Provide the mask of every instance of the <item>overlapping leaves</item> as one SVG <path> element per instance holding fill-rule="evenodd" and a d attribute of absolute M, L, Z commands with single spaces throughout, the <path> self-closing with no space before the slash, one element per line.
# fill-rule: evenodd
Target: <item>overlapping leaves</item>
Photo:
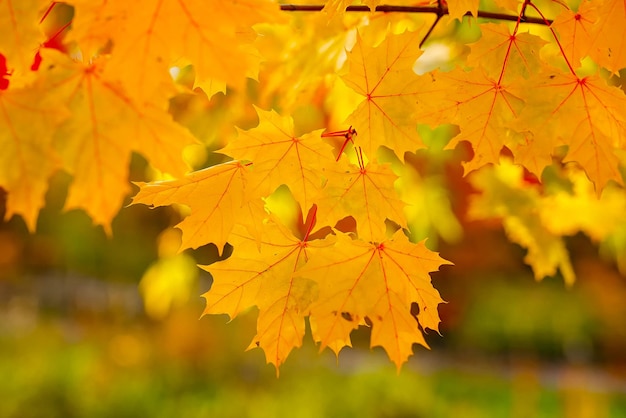
<path fill-rule="evenodd" d="M 474 154 L 464 165 L 481 197 L 472 200 L 471 215 L 477 218 L 499 217 L 511 239 L 528 249 L 527 259 L 538 278 L 560 271 L 568 283 L 575 278 L 562 237 L 582 230 L 596 240 L 610 240 L 614 248 L 623 248 L 623 168 L 626 134 L 626 95 L 607 74 L 616 74 L 626 66 L 623 0 L 583 1 L 574 9 L 559 1 L 560 13 L 548 17 L 541 2 L 496 1 L 519 17 L 515 23 L 477 23 L 482 34 L 452 71 L 435 70 L 419 76 L 413 70 L 430 24 L 424 17 L 344 19 L 343 9 L 352 2 L 341 0 L 326 2 L 323 15 L 342 28 L 304 49 L 300 60 L 307 68 L 302 75 L 281 51 L 298 51 L 298 26 L 302 21 L 287 18 L 271 0 L 227 2 L 212 0 L 142 2 L 70 0 L 74 15 L 64 51 L 41 51 L 42 65 L 31 67 L 31 55 L 45 39 L 37 22 L 53 8 L 46 1 L 0 1 L 0 27 L 6 28 L 0 42 L 2 88 L 0 94 L 0 186 L 8 192 L 6 216 L 21 215 L 32 231 L 43 203 L 49 177 L 58 169 L 73 175 L 65 208 L 81 208 L 107 230 L 130 190 L 128 167 L 132 152 L 139 152 L 153 165 L 176 178 L 142 184 L 133 202 L 154 206 L 182 204 L 189 212 L 178 226 L 183 232 L 181 250 L 213 243 L 222 251 L 227 242 L 235 247 L 231 258 L 205 267 L 215 280 L 207 295 L 207 314 L 225 313 L 233 317 L 253 306 L 259 309 L 257 332 L 250 347 L 263 347 L 268 361 L 278 367 L 302 340 L 307 316 L 316 342 L 337 352 L 351 343 L 350 333 L 359 326 L 372 326 L 371 346 L 382 346 L 398 367 L 410 356 L 413 343 L 427 345 L 422 332 L 438 329 L 440 296 L 430 283 L 430 274 L 447 262 L 420 243 L 411 242 L 405 212 L 420 203 L 413 193 L 398 194 L 397 183 L 413 181 L 401 167 L 404 156 L 426 146 L 417 125 L 456 125 L 458 134 L 447 144 L 451 148 L 466 140 Z M 193 84 L 210 96 L 218 92 L 254 90 L 247 78 L 258 79 L 272 86 L 259 89 L 258 127 L 238 131 L 219 152 L 234 160 L 188 174 L 182 151 L 197 140 L 167 112 L 179 89 L 168 71 L 193 64 Z M 524 172 L 539 178 L 555 160 L 567 166 L 572 190 L 544 194 L 540 187 L 524 182 Z M 297 134 L 291 116 L 271 110 L 272 105 L 294 108 L 301 96 L 313 101 L 319 115 L 309 133 Z M 284 223 L 269 203 L 278 189 L 287 190 L 301 214 L 307 214 L 303 233 Z M 321 134 L 325 120 L 336 124 L 336 115 L 345 115 L 346 141 L 340 152 Z M 461 20 L 467 12 L 477 15 L 478 1 L 447 1 L 450 17 Z M 548 29 L 531 33 L 522 22 L 530 9 L 544 19 L 556 18 Z M 292 34 L 280 49 L 256 38 L 257 30 Z M 613 220 L 592 224 L 567 212 L 570 206 L 579 206 L 581 214 Z M 398 157 L 394 168 L 380 157 L 386 146 Z M 289 31 L 277 29 L 284 21 L 294 25 Z M 382 2 L 369 0 L 362 2 L 372 8 Z M 322 66 L 314 61 L 329 51 Z M 351 97 L 337 99 L 338 90 Z M 513 162 L 501 157 L 510 152 Z"/>

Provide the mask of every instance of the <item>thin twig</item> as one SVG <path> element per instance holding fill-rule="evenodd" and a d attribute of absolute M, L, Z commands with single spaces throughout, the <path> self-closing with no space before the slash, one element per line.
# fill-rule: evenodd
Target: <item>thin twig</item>
<path fill-rule="evenodd" d="M 382 12 L 389 13 L 393 12 L 416 13 L 430 13 L 435 14 L 439 17 L 449 14 L 447 8 L 442 8 L 438 6 L 404 6 L 380 5 L 375 8 L 375 12 Z M 281 10 L 291 12 L 320 12 L 324 7 L 324 5 L 308 5 L 284 4 L 280 6 Z M 481 11 L 477 11 L 477 17 L 481 18 L 517 22 L 520 16 L 493 12 Z M 535 17 L 530 17 L 522 16 L 521 22 L 544 25 L 550 25 L 553 21 Z M 370 8 L 365 5 L 353 5 L 346 8 L 345 12 L 371 12 Z M 466 16 L 472 15 L 468 12 Z"/>

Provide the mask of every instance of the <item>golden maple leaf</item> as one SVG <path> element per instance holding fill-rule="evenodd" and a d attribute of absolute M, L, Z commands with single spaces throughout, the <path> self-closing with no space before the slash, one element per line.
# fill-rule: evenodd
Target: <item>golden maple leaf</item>
<path fill-rule="evenodd" d="M 307 264 L 297 272 L 298 276 L 312 279 L 319 285 L 319 297 L 311 307 L 311 322 L 315 340 L 321 343 L 322 348 L 327 346 L 337 353 L 345 346 L 350 344 L 349 333 L 360 324 L 364 322 L 372 326 L 371 346 L 383 346 L 391 359 L 399 368 L 412 353 L 412 344 L 417 343 L 427 346 L 420 328 L 438 330 L 439 318 L 436 307 L 443 301 L 431 283 L 429 273 L 438 270 L 441 265 L 449 263 L 436 253 L 427 249 L 423 243 L 410 243 L 400 229 L 392 238 L 376 243 L 369 243 L 353 239 L 347 234 L 337 233 L 336 245 L 322 248 L 311 256 Z M 414 302 L 420 307 L 416 318 L 411 312 L 411 306 Z"/>

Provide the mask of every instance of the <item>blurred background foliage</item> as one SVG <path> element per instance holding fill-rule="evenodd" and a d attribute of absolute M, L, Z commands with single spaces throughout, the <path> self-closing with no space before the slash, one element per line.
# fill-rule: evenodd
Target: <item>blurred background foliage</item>
<path fill-rule="evenodd" d="M 611 258 L 599 257 L 597 243 L 581 233 L 564 238 L 577 279 L 569 289 L 559 275 L 537 282 L 524 260 L 526 250 L 510 243 L 499 219 L 468 219 L 468 208 L 476 190 L 462 175 L 461 163 L 470 151 L 462 144 L 453 150 L 443 149 L 456 129 L 445 125 L 434 130 L 420 125 L 420 132 L 430 148 L 405 156 L 405 166 L 383 152 L 380 160 L 388 161 L 402 178 L 397 190 L 414 205 L 407 212 L 412 240 L 429 237 L 428 245 L 455 263 L 432 276 L 447 304 L 440 306 L 442 336 L 432 333 L 427 336 L 431 351 L 415 346 L 416 353 L 399 374 L 380 349 L 368 349 L 368 329 L 359 329 L 354 336 L 354 348 L 341 351 L 338 361 L 328 350 L 320 354 L 310 339 L 288 359 L 278 380 L 260 350 L 244 351 L 254 333 L 256 315 L 252 311 L 227 325 L 226 317 L 199 317 L 205 305 L 199 295 L 210 289 L 211 277 L 194 265 L 216 262 L 219 251 L 212 245 L 178 254 L 179 232 L 172 227 L 184 217 L 185 208 L 124 207 L 112 225 L 113 235 L 108 237 L 81 211 L 62 212 L 69 177 L 61 172 L 54 178 L 35 234 L 28 234 L 22 219 L 14 218 L 0 226 L 0 417 L 353 417 L 626 417 L 626 281 L 617 267 L 624 247 L 619 233 L 603 244 Z M 219 93 L 210 98 L 193 91 L 193 67 L 177 68 L 174 74 L 182 92 L 170 102 L 172 115 L 204 143 L 191 149 L 186 157 L 196 169 L 219 163 L 225 158 L 217 152 L 236 132 L 234 126 L 247 130 L 257 124 L 253 103 L 293 114 L 297 129 L 304 133 L 321 127 L 346 129 L 340 125 L 355 98 L 338 80 L 316 79 L 320 66 L 334 67 L 350 40 L 338 32 L 318 14 L 305 23 L 295 16 L 293 26 L 264 28 L 259 41 L 274 46 L 276 57 L 270 57 L 257 82 L 250 81 L 248 91 Z M 429 42 L 438 45 L 453 32 L 459 44 L 447 45 L 446 56 L 468 53 L 460 44 L 477 38 L 473 25 L 441 25 Z M 286 224 L 296 225 L 299 218 L 287 193 L 280 189 L 266 201 Z M 132 161 L 131 181 L 144 181 L 161 177 L 138 154 Z M 407 27 L 399 15 L 372 19 L 371 25 Z M 4 196 L 0 189 L 0 216 L 4 216 Z M 283 42 L 297 35 L 300 42 Z M 553 185 L 564 180 L 555 175 Z"/>
<path fill-rule="evenodd" d="M 599 257 L 597 247 L 581 233 L 566 240 L 578 281 L 568 289 L 560 276 L 537 282 L 523 261 L 525 250 L 509 242 L 498 221 L 469 221 L 462 216 L 472 189 L 458 174 L 441 171 L 436 176 L 453 190 L 454 199 L 443 199 L 460 228 L 453 240 L 440 238 L 436 249 L 456 264 L 432 275 L 447 304 L 441 306 L 442 336 L 432 332 L 426 337 L 433 350 L 420 348 L 399 374 L 380 349 L 368 349 L 368 329 L 359 329 L 354 336 L 355 348 L 342 351 L 338 360 L 328 351 L 319 354 L 310 339 L 288 359 L 277 380 L 273 367 L 265 364 L 261 350 L 244 351 L 255 329 L 255 311 L 228 323 L 226 317 L 200 317 L 204 304 L 199 295 L 210 287 L 210 277 L 194 264 L 208 264 L 219 257 L 213 245 L 177 254 L 178 231 L 171 228 L 183 216 L 174 208 L 124 207 L 113 224 L 113 237 L 107 237 L 80 211 L 61 212 L 68 179 L 61 175 L 54 179 L 36 234 L 29 235 L 18 217 L 0 225 L 0 417 L 305 417 L 497 417 L 508 416 L 621 417 L 626 413 L 626 307 L 626 282 L 613 262 Z M 134 174 L 147 170 L 141 158 L 134 159 Z M 435 234 L 443 228 L 434 221 Z"/>

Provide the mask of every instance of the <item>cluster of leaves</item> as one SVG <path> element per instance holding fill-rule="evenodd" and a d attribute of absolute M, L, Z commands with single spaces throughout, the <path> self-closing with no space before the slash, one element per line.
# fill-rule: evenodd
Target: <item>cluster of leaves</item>
<path fill-rule="evenodd" d="M 351 0 L 328 1 L 322 11 L 305 15 L 285 12 L 271 0 L 164 0 L 159 2 L 6 0 L 0 3 L 0 148 L 0 186 L 8 192 L 6 218 L 19 214 L 33 231 L 51 175 L 62 169 L 73 176 L 65 207 L 83 209 L 107 231 L 131 188 L 127 172 L 132 152 L 138 153 L 169 178 L 142 184 L 132 202 L 153 206 L 184 205 L 188 214 L 177 227 L 183 231 L 180 251 L 213 243 L 222 251 L 228 242 L 234 249 L 230 258 L 204 267 L 214 278 L 204 313 L 236 315 L 254 306 L 259 310 L 257 333 L 250 346 L 264 348 L 267 360 L 278 368 L 293 348 L 301 345 L 308 317 L 314 341 L 337 352 L 351 344 L 350 333 L 362 324 L 372 328 L 371 346 L 382 346 L 398 367 L 411 355 L 414 342 L 426 346 L 425 329 L 439 330 L 438 305 L 443 302 L 428 275 L 448 262 L 427 247 L 413 226 L 424 197 L 415 191 L 423 185 L 412 162 L 418 150 L 437 148 L 422 127 L 454 126 L 448 149 L 467 141 L 474 153 L 462 164 L 475 188 L 482 191 L 470 205 L 471 217 L 501 217 L 511 239 L 529 249 L 527 260 L 538 278 L 560 271 L 569 283 L 574 277 L 562 236 L 580 231 L 623 250 L 625 196 L 621 171 L 626 130 L 626 96 L 614 77 L 626 66 L 626 5 L 618 0 L 548 1 L 495 0 L 495 21 L 477 21 L 479 1 L 441 1 L 437 4 L 395 3 L 429 13 L 344 13 Z M 251 113 L 259 122 L 253 129 L 222 130 L 218 142 L 190 133 L 184 122 L 175 120 L 172 105 L 180 96 L 205 96 L 231 107 L 215 125 L 234 126 Z M 192 172 L 182 154 L 201 142 L 229 160 Z M 433 64 L 421 47 L 445 42 L 448 50 L 446 61 Z M 190 73 L 191 84 L 171 75 L 172 69 Z M 473 39 L 453 39 L 463 31 L 474 31 Z M 311 122 L 298 115 L 312 111 L 319 115 Z M 603 216 L 604 223 L 589 222 L 589 216 Z M 382 2 L 363 1 L 373 11 Z M 45 25 L 59 15 L 62 23 Z M 572 216 L 573 204 L 582 210 Z"/>

